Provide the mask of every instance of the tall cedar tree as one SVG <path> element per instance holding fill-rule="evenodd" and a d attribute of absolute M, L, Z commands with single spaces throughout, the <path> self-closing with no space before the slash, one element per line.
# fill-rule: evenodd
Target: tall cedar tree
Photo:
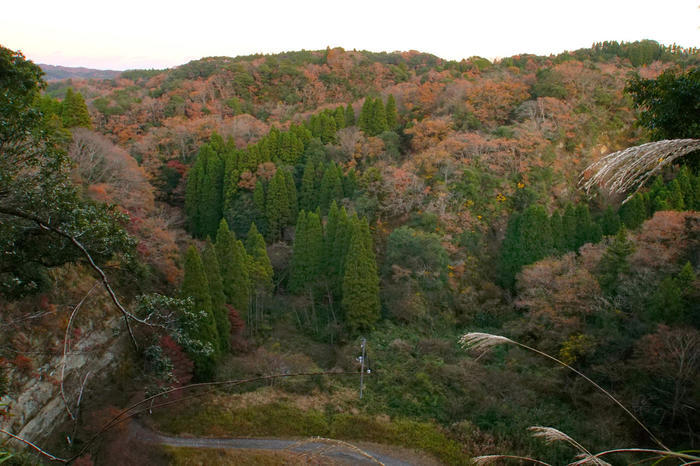
<path fill-rule="evenodd" d="M 222 217 L 223 205 L 223 181 L 224 165 L 223 160 L 210 144 L 204 144 L 200 149 L 197 159 L 188 176 L 185 200 L 185 211 L 187 215 L 190 231 L 194 236 L 202 238 L 216 233 L 218 223 Z"/>
<path fill-rule="evenodd" d="M 328 237 L 327 241 L 333 241 L 332 252 L 330 259 L 330 265 L 329 278 L 331 279 L 332 289 L 337 298 L 342 296 L 342 289 L 345 270 L 345 263 L 352 233 L 352 227 L 350 219 L 347 214 L 345 207 L 341 207 L 338 213 L 338 220 L 334 238 Z"/>
<path fill-rule="evenodd" d="M 249 274 L 253 290 L 257 292 L 267 292 L 272 290 L 273 286 L 273 270 L 266 248 L 265 240 L 258 230 L 255 223 L 252 223 L 246 238 L 245 248 L 249 257 Z"/>
<path fill-rule="evenodd" d="M 234 306 L 239 312 L 243 313 L 247 311 L 250 300 L 250 280 L 248 270 L 248 259 L 244 248 L 241 242 L 236 240 L 235 234 L 229 230 L 228 225 L 222 218 L 217 234 L 215 247 L 220 267 L 224 292 L 227 298 L 227 302 Z"/>
<path fill-rule="evenodd" d="M 565 246 L 565 251 L 576 251 L 577 224 L 576 211 L 574 205 L 569 202 L 565 208 L 562 218 L 562 230 L 563 242 Z"/>
<path fill-rule="evenodd" d="M 252 219 L 261 233 L 265 235 L 267 231 L 267 227 L 265 191 L 264 183 L 258 179 L 253 194 L 253 201 L 255 212 Z"/>
<path fill-rule="evenodd" d="M 356 173 L 354 168 L 350 168 L 346 175 L 343 176 L 343 191 L 344 197 L 349 198 L 353 198 L 358 182 Z"/>
<path fill-rule="evenodd" d="M 299 209 L 309 211 L 315 210 L 318 205 L 318 191 L 316 188 L 316 172 L 315 165 L 311 159 L 307 159 L 304 169 L 302 177 L 299 199 Z"/>
<path fill-rule="evenodd" d="M 345 114 L 344 109 L 341 105 L 335 109 L 334 113 L 334 117 L 336 122 L 336 127 L 338 130 L 344 128 L 345 126 Z"/>
<path fill-rule="evenodd" d="M 602 237 L 600 226 L 594 223 L 591 218 L 588 206 L 585 204 L 579 204 L 576 208 L 576 225 L 575 246 L 574 250 L 578 250 L 583 245 L 590 242 L 597 243 Z"/>
<path fill-rule="evenodd" d="M 93 127 L 87 107 L 82 94 L 78 92 L 74 92 L 72 88 L 68 88 L 64 99 L 62 103 L 61 114 L 62 123 L 65 128 L 79 127 L 83 127 L 91 130 Z"/>
<path fill-rule="evenodd" d="M 373 109 L 373 99 L 370 97 L 366 97 L 363 103 L 358 120 L 358 126 L 365 134 L 370 135 L 371 116 Z"/>
<path fill-rule="evenodd" d="M 299 209 L 298 202 L 296 186 L 291 172 L 284 169 L 284 177 L 286 186 L 289 209 L 289 216 L 286 222 L 291 225 L 295 224 Z"/>
<path fill-rule="evenodd" d="M 345 111 L 345 122 L 344 126 L 349 127 L 354 126 L 356 122 L 355 117 L 355 113 L 353 108 L 351 104 L 349 103 L 346 108 Z"/>
<path fill-rule="evenodd" d="M 266 199 L 266 216 L 268 224 L 268 235 L 270 242 L 275 242 L 280 240 L 284 229 L 291 215 L 290 210 L 290 204 L 286 181 L 282 170 L 277 170 L 269 184 Z"/>
<path fill-rule="evenodd" d="M 323 143 L 326 144 L 335 143 L 337 128 L 336 121 L 332 114 L 325 112 L 321 114 L 320 125 L 321 123 L 320 136 Z"/>
<path fill-rule="evenodd" d="M 382 99 L 378 98 L 373 101 L 370 122 L 370 136 L 376 136 L 380 134 L 388 129 L 385 108 Z"/>
<path fill-rule="evenodd" d="M 339 200 L 343 198 L 342 175 L 341 169 L 334 163 L 330 163 L 325 170 L 321 184 L 319 205 L 323 214 L 327 213 L 331 202 L 334 200 Z"/>
<path fill-rule="evenodd" d="M 202 254 L 202 260 L 206 275 L 212 304 L 212 310 L 215 320 L 219 341 L 219 349 L 221 353 L 227 353 L 230 348 L 230 326 L 227 308 L 219 262 L 217 256 L 214 246 L 208 236 L 206 243 L 205 248 Z"/>
<path fill-rule="evenodd" d="M 304 291 L 314 284 L 321 271 L 321 262 L 323 246 L 323 236 L 320 218 L 316 213 L 302 211 L 299 216 L 299 221 L 296 229 L 292 260 L 292 269 L 290 279 L 290 289 L 296 293 L 300 293 Z"/>
<path fill-rule="evenodd" d="M 355 333 L 373 329 L 380 316 L 379 281 L 375 256 L 371 237 L 366 219 L 361 221 L 354 217 L 352 221 L 352 231 L 349 248 L 345 262 L 345 271 L 343 281 L 343 290 L 342 307 L 344 311 L 346 322 L 351 332 Z"/>
<path fill-rule="evenodd" d="M 303 260 L 306 255 L 305 250 L 307 245 L 306 236 L 307 213 L 303 209 L 298 216 L 297 223 L 295 229 L 294 239 L 291 262 L 291 270 L 289 280 L 289 287 L 292 292 L 298 293 L 303 289 L 304 281 L 304 273 Z"/>
<path fill-rule="evenodd" d="M 333 268 L 332 264 L 336 253 L 333 249 L 336 234 L 338 227 L 340 212 L 334 199 L 331 204 L 328 215 L 324 233 L 322 261 L 322 272 L 326 278 L 330 278 L 333 272 Z"/>
<path fill-rule="evenodd" d="M 627 229 L 633 230 L 639 227 L 643 223 L 647 216 L 646 208 L 644 200 L 641 194 L 635 194 L 628 202 L 622 205 L 619 211 L 621 221 Z"/>
<path fill-rule="evenodd" d="M 510 218 L 501 250 L 500 264 L 500 281 L 503 286 L 513 289 L 516 276 L 525 265 L 531 264 L 551 254 L 554 250 L 550 219 L 545 210 L 542 206 L 532 205 L 521 214 L 515 213 Z"/>
<path fill-rule="evenodd" d="M 621 226 L 620 216 L 615 212 L 611 206 L 608 206 L 603 213 L 601 221 L 602 234 L 606 236 L 611 236 L 616 234 L 619 230 Z"/>
<path fill-rule="evenodd" d="M 197 322 L 196 326 L 190 330 L 188 337 L 200 341 L 204 344 L 211 345 L 212 350 L 209 354 L 199 353 L 192 355 L 195 366 L 195 374 L 199 380 L 207 380 L 213 375 L 215 365 L 219 350 L 219 338 L 215 318 L 212 311 L 212 301 L 209 292 L 207 279 L 202 261 L 198 251 L 194 246 L 190 246 L 185 254 L 184 275 L 181 291 L 182 297 L 194 299 L 194 312 L 204 314 Z"/>
<path fill-rule="evenodd" d="M 598 265 L 598 280 L 602 289 L 606 294 L 611 295 L 616 293 L 620 278 L 620 275 L 629 271 L 628 256 L 635 250 L 634 243 L 627 238 L 627 230 L 623 227 L 618 232 L 613 241 L 603 255 Z"/>
<path fill-rule="evenodd" d="M 389 94 L 386 105 L 386 118 L 387 128 L 390 130 L 395 130 L 398 126 L 398 118 L 396 104 L 393 94 Z"/>
<path fill-rule="evenodd" d="M 559 254 L 564 253 L 566 250 L 565 239 L 563 229 L 562 217 L 559 211 L 555 210 L 550 218 L 550 225 L 552 233 L 552 243 L 554 251 Z"/>

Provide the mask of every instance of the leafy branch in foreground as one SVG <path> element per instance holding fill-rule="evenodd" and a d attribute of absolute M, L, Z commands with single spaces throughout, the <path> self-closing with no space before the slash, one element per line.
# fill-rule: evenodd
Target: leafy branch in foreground
<path fill-rule="evenodd" d="M 459 342 L 463 348 L 484 351 L 501 344 L 513 344 L 551 360 L 575 373 L 583 378 L 604 394 L 627 413 L 635 422 L 643 428 L 656 444 L 660 446 L 663 450 L 632 448 L 609 450 L 594 454 L 588 450 L 568 435 L 552 427 L 533 426 L 529 428 L 535 437 L 541 437 L 549 443 L 557 441 L 564 441 L 578 450 L 581 454 L 582 459 L 570 464 L 589 464 L 608 465 L 600 457 L 615 453 L 654 453 L 660 458 L 667 458 L 671 457 L 680 459 L 685 462 L 700 463 L 700 457 L 680 452 L 674 452 L 667 447 L 626 407 L 610 393 L 584 374 L 560 360 L 544 352 L 503 336 L 480 332 L 470 332 L 460 337 Z M 547 463 L 531 458 L 507 455 L 488 455 L 474 458 L 475 464 L 485 464 L 506 459 L 515 459 L 523 461 L 528 461 L 534 464 L 546 465 Z"/>

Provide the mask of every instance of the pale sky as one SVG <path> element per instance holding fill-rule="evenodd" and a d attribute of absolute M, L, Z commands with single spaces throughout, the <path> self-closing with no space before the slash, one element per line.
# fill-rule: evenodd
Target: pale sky
<path fill-rule="evenodd" d="M 214 1 L 84 0 L 4 0 L 0 17 L 0 45 L 21 52 L 37 63 L 106 69 L 159 68 L 175 66 L 205 56 L 232 56 L 298 50 L 316 50 L 339 46 L 349 50 L 396 51 L 417 50 L 457 61 L 477 54 L 491 59 L 520 53 L 549 54 L 590 46 L 593 42 L 607 40 L 629 41 L 651 39 L 666 44 L 676 43 L 686 47 L 700 47 L 700 0 L 483 0 L 431 1 L 357 0 Z"/>

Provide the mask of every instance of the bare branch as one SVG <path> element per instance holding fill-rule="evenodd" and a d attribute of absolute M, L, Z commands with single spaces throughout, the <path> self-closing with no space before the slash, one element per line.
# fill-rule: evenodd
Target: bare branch
<path fill-rule="evenodd" d="M 6 430 L 0 428 L 0 432 L 9 436 L 29 446 L 44 456 L 52 460 L 64 463 L 67 463 L 71 460 L 57 457 L 47 452 L 39 447 L 33 443 L 25 439 L 6 431 Z"/>
<path fill-rule="evenodd" d="M 90 265 L 98 274 L 112 301 L 122 314 L 133 345 L 138 351 L 138 345 L 132 330 L 129 319 L 148 325 L 149 324 L 129 313 L 119 301 L 108 280 L 105 274 L 101 268 L 97 266 L 87 249 L 73 236 L 51 225 L 50 222 L 45 221 L 33 215 L 18 210 L 0 206 L 0 213 L 2 213 L 33 221 L 42 229 L 53 232 L 68 239 L 81 251 L 88 261 Z"/>
<path fill-rule="evenodd" d="M 70 316 L 66 329 L 64 337 L 64 342 L 63 355 L 61 365 L 60 392 L 67 411 L 71 420 L 76 421 L 76 415 L 73 414 L 65 395 L 64 385 L 65 377 L 65 371 L 67 355 L 69 348 L 70 337 L 69 336 L 70 329 L 72 325 L 73 320 L 79 309 L 96 287 L 98 283 L 95 284 L 74 308 Z M 82 387 L 81 389 L 81 395 L 82 393 Z"/>

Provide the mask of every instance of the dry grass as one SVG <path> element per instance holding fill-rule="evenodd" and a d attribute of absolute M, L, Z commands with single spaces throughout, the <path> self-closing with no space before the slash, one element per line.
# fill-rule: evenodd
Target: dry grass
<path fill-rule="evenodd" d="M 354 405 L 357 398 L 357 390 L 345 387 L 337 387 L 332 394 L 319 391 L 315 391 L 307 395 L 291 394 L 277 387 L 264 387 L 254 391 L 237 394 L 215 394 L 211 396 L 213 403 L 233 409 L 258 405 L 274 402 L 288 402 L 303 410 L 315 409 L 321 411 L 331 407 L 336 410 L 343 411 Z"/>
<path fill-rule="evenodd" d="M 508 343 L 514 344 L 515 342 L 505 337 L 486 333 L 476 332 L 471 332 L 460 337 L 459 342 L 462 347 L 466 349 L 469 348 L 478 351 L 483 351 L 491 347 Z"/>
<path fill-rule="evenodd" d="M 280 451 L 276 452 L 255 450 L 235 450 L 183 448 L 166 447 L 171 464 L 175 466 L 225 466 L 230 465 L 257 466 L 297 465 L 320 464 L 335 464 L 324 458 L 323 463 L 306 455 L 288 451 Z"/>
<path fill-rule="evenodd" d="M 597 186 L 612 193 L 621 194 L 628 193 L 627 197 L 623 203 L 629 200 L 651 176 L 657 173 L 664 167 L 681 157 L 700 149 L 700 139 L 673 139 L 652 142 L 632 147 L 609 154 L 587 167 L 581 178 L 580 183 L 588 194 L 593 187 Z M 585 182 L 584 177 L 589 173 L 593 173 Z"/>

